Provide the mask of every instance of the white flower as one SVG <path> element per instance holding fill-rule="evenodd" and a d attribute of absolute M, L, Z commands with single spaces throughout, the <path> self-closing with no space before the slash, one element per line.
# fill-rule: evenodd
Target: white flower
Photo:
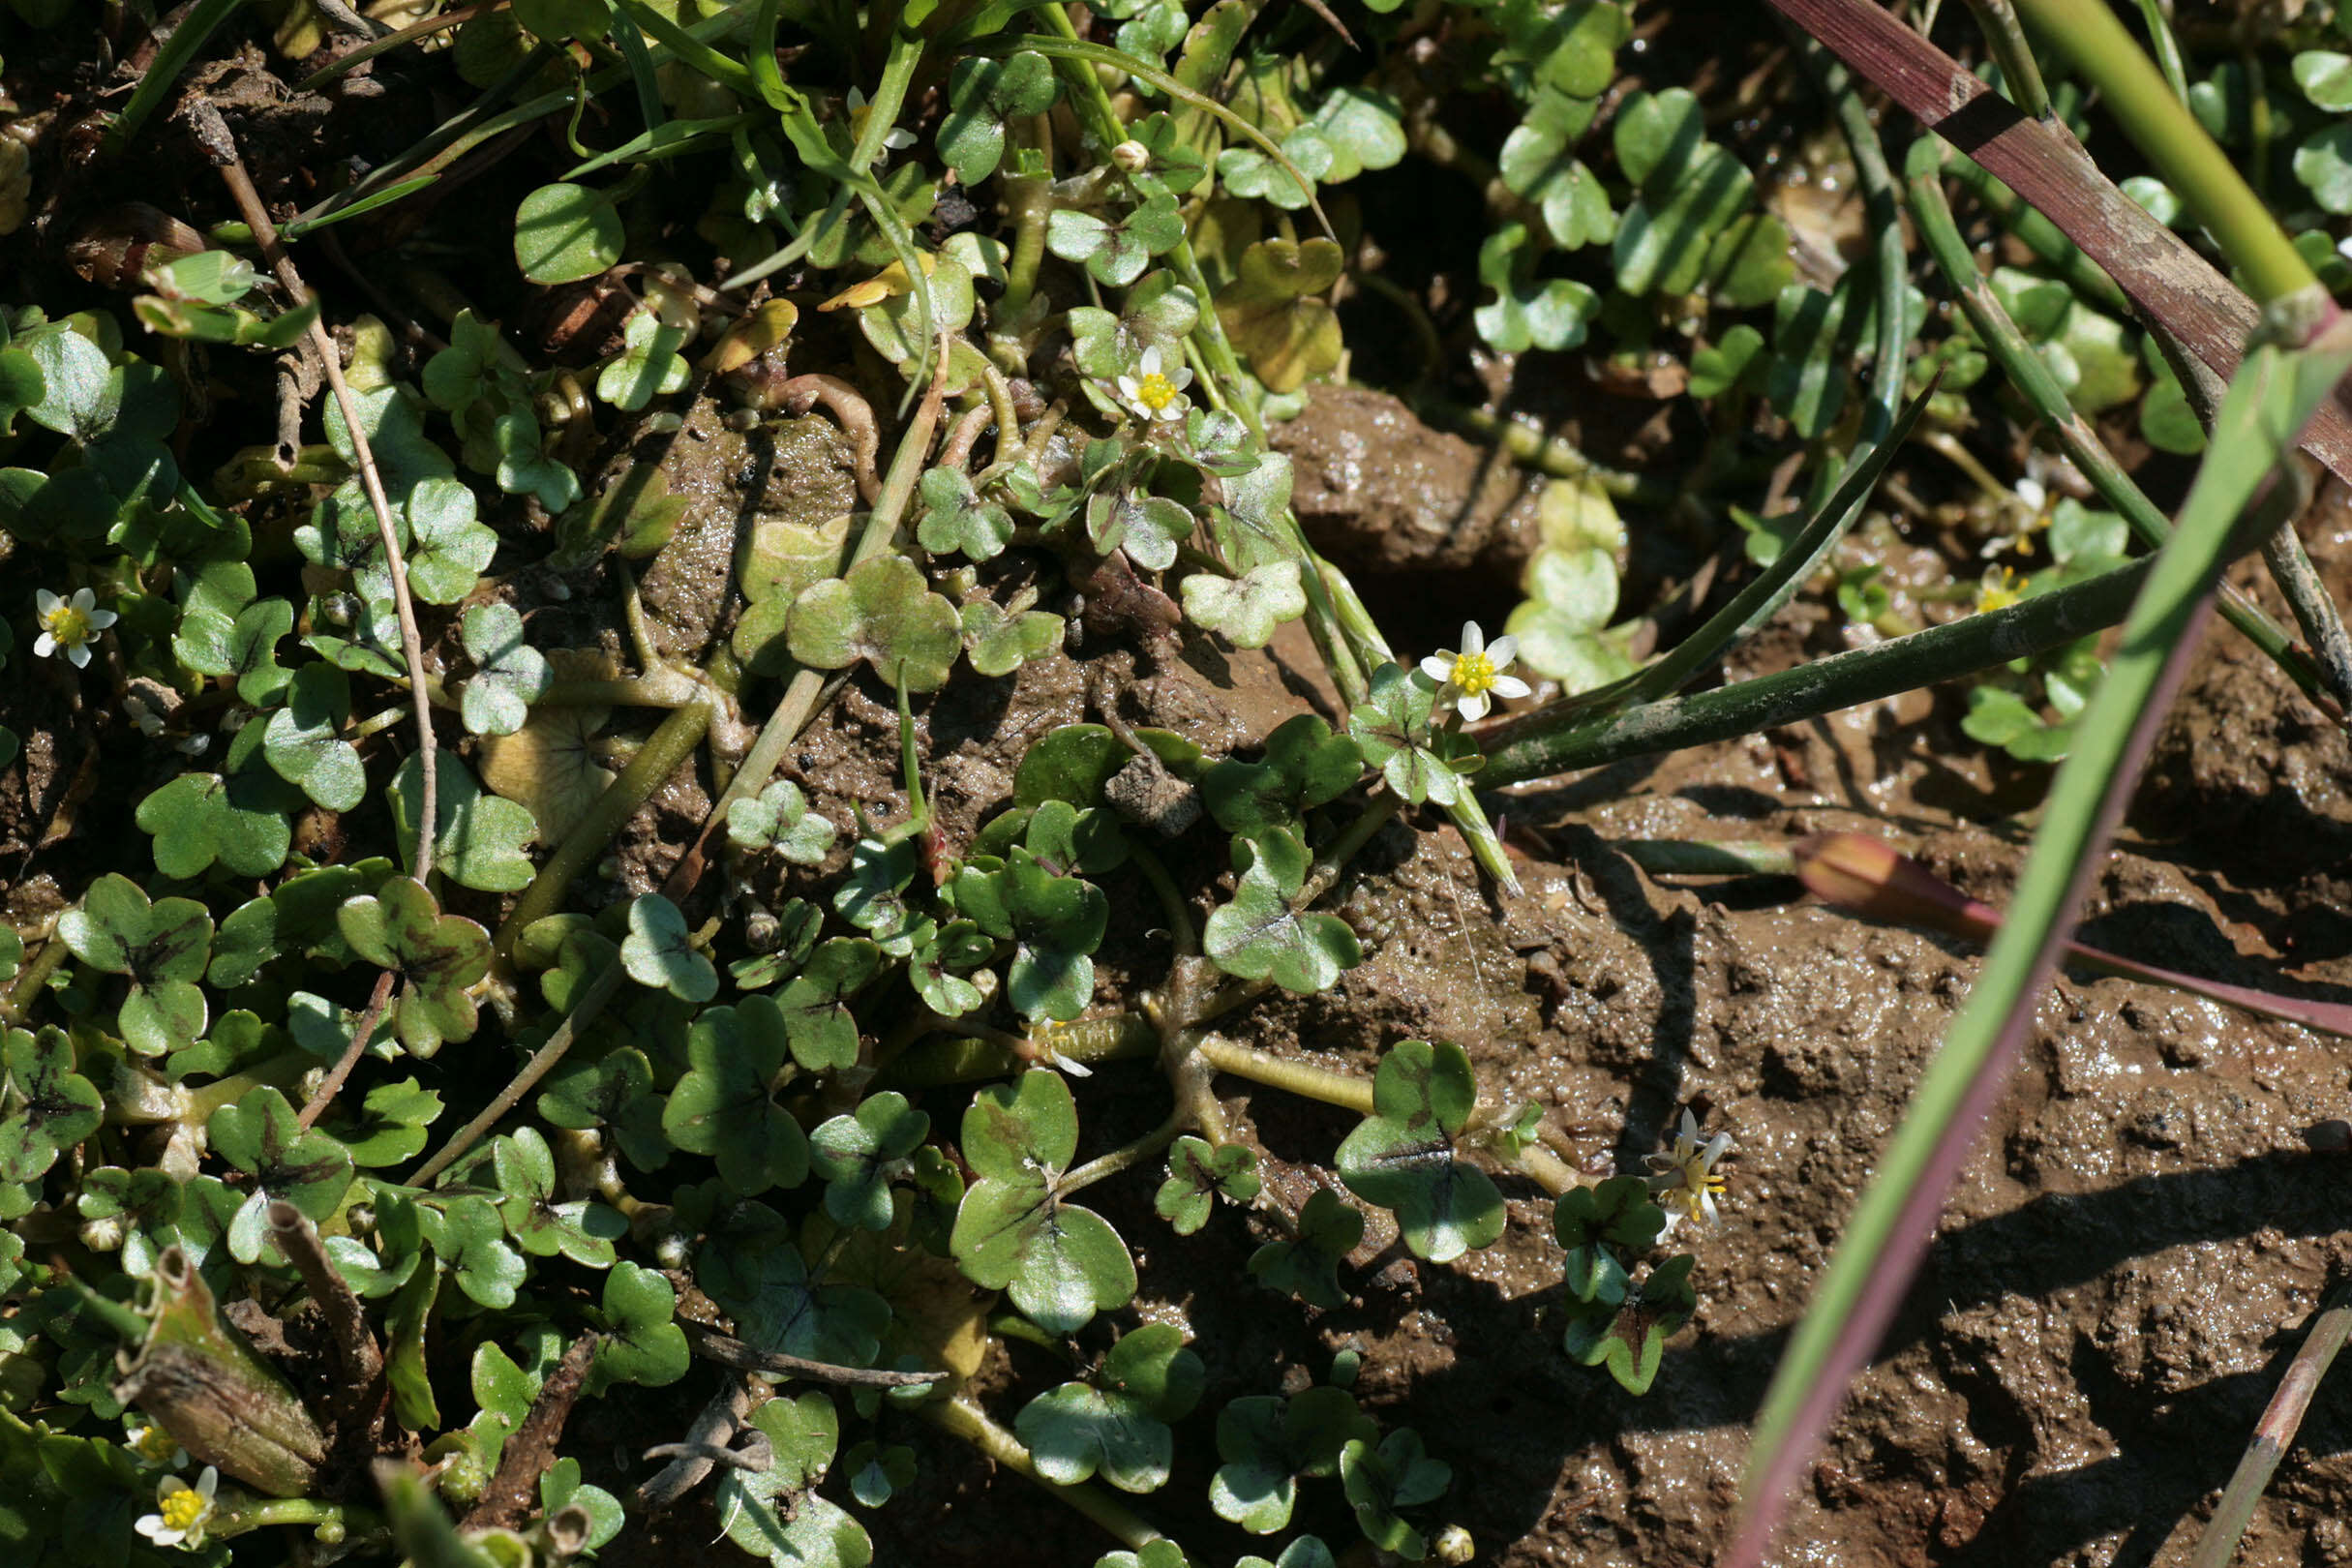
<path fill-rule="evenodd" d="M 189 1463 L 189 1455 L 164 1428 L 143 1413 L 133 1412 L 125 1414 L 126 1445 L 142 1464 L 177 1470 Z"/>
<path fill-rule="evenodd" d="M 1494 697 L 1517 698 L 1527 696 L 1530 688 L 1520 678 L 1502 674 L 1516 659 L 1517 640 L 1507 634 L 1487 645 L 1480 627 L 1474 622 L 1463 623 L 1460 650 L 1443 650 L 1421 661 L 1420 672 L 1440 685 L 1440 701 L 1453 701 L 1463 720 L 1475 721 L 1486 717 Z"/>
<path fill-rule="evenodd" d="M 1716 1199 L 1725 1190 L 1725 1178 L 1713 1173 L 1713 1167 L 1733 1145 L 1729 1132 L 1719 1132 L 1702 1144 L 1695 1116 L 1685 1107 L 1672 1152 L 1652 1154 L 1645 1161 L 1653 1173 L 1647 1180 L 1652 1194 L 1659 1197 L 1668 1214 L 1667 1234 L 1682 1220 L 1712 1225 L 1718 1219 Z"/>
<path fill-rule="evenodd" d="M 165 718 L 140 696 L 135 693 L 124 697 L 122 708 L 142 735 L 152 738 L 161 736 L 166 728 Z"/>
<path fill-rule="evenodd" d="M 62 650 L 76 668 L 86 667 L 90 659 L 89 645 L 100 632 L 112 625 L 118 618 L 114 611 L 96 609 L 94 590 L 83 587 L 68 601 L 45 589 L 36 590 L 36 600 L 41 633 L 35 644 L 35 654 L 45 657 Z"/>
<path fill-rule="evenodd" d="M 2043 480 L 2053 465 L 2038 450 L 2029 454 L 2026 474 L 2017 481 L 2002 510 L 2016 521 L 2016 530 L 2000 534 L 1987 541 L 1980 551 L 1981 558 L 1992 559 L 2008 553 L 2029 552 L 2033 534 L 2049 527 L 2059 497 Z"/>
<path fill-rule="evenodd" d="M 862 139 L 869 111 L 867 101 L 861 90 L 852 86 L 847 93 L 847 105 L 852 136 L 854 141 Z M 906 149 L 915 145 L 917 138 L 914 133 L 902 127 L 893 126 L 884 137 L 875 158 L 877 167 L 887 161 L 888 151 Z"/>
<path fill-rule="evenodd" d="M 202 1543 L 204 1523 L 215 1513 L 215 1496 L 219 1479 L 217 1469 L 206 1465 L 194 1487 L 175 1474 L 163 1477 L 158 1486 L 159 1512 L 139 1518 L 135 1524 L 136 1531 L 159 1546 L 185 1546 L 193 1549 Z"/>
<path fill-rule="evenodd" d="M 1124 375 L 1117 377 L 1118 390 L 1130 408 L 1145 421 L 1181 419 L 1190 406 L 1183 393 L 1193 377 L 1190 369 L 1180 366 L 1163 373 L 1159 346 L 1147 347 L 1139 362 L 1140 377 Z"/>

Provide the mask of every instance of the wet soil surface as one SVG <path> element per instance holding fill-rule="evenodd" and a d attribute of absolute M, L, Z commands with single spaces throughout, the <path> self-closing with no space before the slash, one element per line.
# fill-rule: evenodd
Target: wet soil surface
<path fill-rule="evenodd" d="M 1773 1366 L 1931 1052 L 1967 995 L 1976 952 L 1808 904 L 1793 882 L 1648 877 L 1613 845 L 1631 838 L 1782 838 L 1837 828 L 1877 833 L 1976 896 L 2002 903 L 2021 864 L 2042 775 L 1992 764 L 1957 731 L 1962 693 L 1907 697 L 1795 728 L 1525 791 L 1507 803 L 1523 892 L 1495 893 L 1451 830 L 1420 821 L 1387 829 L 1337 898 L 1369 954 L 1333 993 L 1259 1005 L 1236 1030 L 1249 1044 L 1364 1071 L 1399 1038 L 1451 1039 L 1468 1049 L 1489 1096 L 1537 1102 L 1593 1170 L 1638 1169 L 1686 1104 L 1735 1139 L 1724 1222 L 1696 1238 L 1699 1317 L 1669 1345 L 1654 1390 L 1637 1399 L 1561 1354 L 1560 1261 L 1535 1187 L 1504 1178 L 1513 1224 L 1500 1244 L 1449 1268 L 1414 1264 L 1377 1216 L 1342 1276 L 1352 1305 L 1317 1313 L 1240 1282 L 1263 1230 L 1230 1209 L 1183 1242 L 1149 1212 L 1149 1183 L 1096 1188 L 1142 1265 L 1142 1316 L 1185 1324 L 1210 1373 L 1169 1486 L 1139 1506 L 1212 1562 L 1262 1548 L 1208 1515 L 1211 1416 L 1228 1400 L 1321 1379 L 1338 1350 L 1363 1353 L 1357 1392 L 1383 1426 L 1412 1425 L 1456 1479 L 1435 1516 L 1467 1527 L 1483 1562 L 1660 1565 L 1707 1561 L 1726 1539 L 1751 1423 Z M 2352 1062 L 2339 1042 L 2137 982 L 2069 973 L 2044 1001 L 2018 1074 L 1945 1208 L 1929 1262 L 1820 1459 L 1778 1560 L 1791 1563 L 2136 1564 L 2183 1562 L 2294 1346 L 2342 1266 Z M 2352 998 L 2352 925 L 2342 912 L 2352 777 L 2345 739 L 2253 652 L 2217 631 L 2201 659 L 2088 913 L 2087 937 L 2152 961 L 2308 996 Z M 1091 1564 L 1105 1539 L 951 1441 L 910 1431 L 924 1468 L 913 1495 L 875 1520 L 879 1560 L 993 1563 L 1016 1529 L 1030 1563 Z M 2239 1558 L 2263 1567 L 2352 1561 L 2352 1396 L 2323 1387 Z M 1086 680 L 1054 661 L 1024 672 L 995 724 L 933 714 L 930 743 L 951 811 L 983 815 L 1008 789 L 998 749 L 1013 729 L 1084 718 Z M 1261 1089 L 1226 1101 L 1295 1209 L 1351 1124 L 1342 1114 Z M 1082 1156 L 1143 1132 L 1161 1112 L 1153 1071 L 1116 1065 L 1120 1092 L 1087 1131 Z M 1834 647 L 1833 614 L 1800 602 L 1741 663 L 1743 678 Z M 1000 1413 L 1069 1374 L 1067 1363 L 1019 1343 L 993 1352 L 980 1386 Z M 2339 593 L 2352 570 L 2352 514 L 2334 496 L 2305 525 Z M 895 781 L 843 772 L 859 745 L 809 770 L 819 795 L 885 801 Z M 1296 1526 L 1355 1538 L 1334 1483 L 1306 1484 Z M 868 696 L 829 721 L 880 729 L 888 708 Z"/>

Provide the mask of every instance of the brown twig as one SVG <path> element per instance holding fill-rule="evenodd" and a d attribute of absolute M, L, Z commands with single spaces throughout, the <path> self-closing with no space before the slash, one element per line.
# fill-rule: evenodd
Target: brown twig
<path fill-rule="evenodd" d="M 580 1335 L 546 1379 L 524 1421 L 504 1444 L 498 1468 L 476 1503 L 460 1523 L 460 1529 L 519 1528 L 533 1511 L 537 1480 L 555 1461 L 557 1444 L 583 1387 L 599 1336 L 591 1333 Z"/>
<path fill-rule="evenodd" d="M 2197 1546 L 2189 1568 L 2228 1568 L 2257 1503 L 2295 1434 L 2316 1390 L 2352 1329 L 2352 1294 L 2339 1287 L 2332 1303 L 2315 1319 L 2253 1430 L 2253 1433 Z"/>
<path fill-rule="evenodd" d="M 402 546 L 369 439 L 341 365 L 338 351 L 321 319 L 314 317 L 308 332 L 348 430 L 363 486 L 376 518 L 392 585 L 417 729 L 421 777 L 419 831 L 413 875 L 421 883 L 431 876 L 437 827 L 437 761 L 421 639 Z M 211 101 L 197 91 L 182 99 L 181 111 L 202 152 L 215 165 L 256 243 L 295 310 L 314 301 L 286 249 L 240 157 L 233 136 Z"/>
<path fill-rule="evenodd" d="M 333 1101 L 365 1051 L 391 1000 L 396 974 L 387 969 L 380 974 L 367 1006 L 361 1014 L 352 1040 L 297 1115 L 298 1127 L 308 1131 Z"/>
<path fill-rule="evenodd" d="M 347 1382 L 342 1402 L 349 1409 L 363 1408 L 379 1385 L 384 1372 L 381 1352 L 355 1294 L 324 1253 L 319 1234 L 311 1220 L 291 1203 L 273 1199 L 264 1210 L 267 1225 L 327 1320 Z"/>
<path fill-rule="evenodd" d="M 678 1321 L 695 1354 L 740 1372 L 779 1373 L 838 1386 L 890 1388 L 929 1385 L 949 1375 L 946 1372 L 929 1371 L 915 1372 L 845 1367 L 774 1352 L 762 1351 L 742 1342 L 681 1317 Z"/>
<path fill-rule="evenodd" d="M 742 1426 L 756 1400 L 749 1378 L 737 1374 L 728 1376 L 717 1393 L 695 1419 L 673 1462 L 639 1486 L 634 1497 L 640 1511 L 657 1514 L 675 1505 L 710 1474 L 715 1462 L 706 1455 L 708 1450 L 725 1448 Z"/>

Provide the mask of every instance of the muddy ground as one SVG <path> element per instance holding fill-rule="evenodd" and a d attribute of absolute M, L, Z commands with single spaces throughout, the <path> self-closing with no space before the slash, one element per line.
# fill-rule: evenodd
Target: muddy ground
<path fill-rule="evenodd" d="M 1382 1423 L 1413 1425 L 1456 1472 L 1442 1515 L 1468 1527 L 1486 1563 L 1672 1566 L 1707 1561 L 1726 1535 L 1751 1421 L 1776 1358 L 1927 1056 L 1966 996 L 1975 952 L 1808 904 L 1792 882 L 1649 878 L 1611 844 L 1639 837 L 1784 838 L 1835 828 L 1877 832 L 1977 896 L 2001 902 L 2019 866 L 2042 772 L 1991 762 L 1957 730 L 1962 694 L 1950 691 L 1522 792 L 1507 803 L 1524 893 L 1493 894 L 1449 829 L 1392 827 L 1339 899 L 1370 954 L 1333 994 L 1259 1007 L 1236 1030 L 1248 1043 L 1366 1069 L 1397 1038 L 1449 1038 L 1467 1047 L 1490 1093 L 1537 1101 L 1596 1169 L 1638 1167 L 1684 1104 L 1735 1136 L 1725 1222 L 1698 1242 L 1701 1311 L 1639 1400 L 1559 1353 L 1559 1262 L 1539 1191 L 1506 1180 L 1514 1224 L 1501 1244 L 1452 1268 L 1416 1266 L 1375 1227 L 1344 1277 L 1355 1304 L 1322 1314 L 1236 1284 L 1261 1233 L 1230 1210 L 1180 1245 L 1148 1211 L 1148 1182 L 1097 1189 L 1143 1265 L 1142 1315 L 1187 1324 L 1211 1372 L 1203 1409 L 1321 1376 L 1338 1349 L 1364 1353 L 1359 1391 Z M 2342 1257 L 2348 1061 L 2339 1043 L 2137 982 L 2068 975 L 2047 1000 L 2018 1078 L 1946 1211 L 1929 1265 L 1818 1466 L 1780 1560 L 1791 1563 L 2136 1564 L 2180 1562 Z M 2090 913 L 2088 936 L 2153 961 L 2313 996 L 2352 996 L 2352 935 L 2339 869 L 2352 830 L 2346 739 L 2225 630 L 2207 648 Z M 915 1493 L 875 1520 L 879 1560 L 994 1564 L 1015 1537 L 1035 1564 L 1089 1564 L 1105 1539 L 954 1443 L 908 1425 L 924 1465 Z M 2249 1533 L 2243 1562 L 2261 1566 L 2352 1562 L 2352 1399 L 2324 1388 Z M 1305 708 L 1329 708 L 1292 667 L 1199 657 L 1124 685 L 1127 716 L 1192 730 L 1214 746 Z M 1281 1184 L 1316 1181 L 1348 1119 L 1263 1090 L 1228 1099 Z M 981 816 L 1010 786 L 985 701 L 933 718 L 932 758 L 952 811 Z M 1205 1413 L 1169 1487 L 1140 1506 L 1214 1562 L 1256 1548 L 1202 1507 L 1212 1460 Z M 1405 469 L 1427 503 L 1476 492 L 1464 566 L 1507 539 L 1510 505 L 1463 451 Z M 1028 670 L 995 713 L 1026 730 L 1086 718 L 1087 681 L 1056 661 Z M 818 738 L 806 778 L 831 804 L 890 799 L 873 736 L 837 747 Z M 1736 675 L 1753 676 L 1837 646 L 1835 611 L 1800 600 Z M 1045 1353 L 1015 1344 L 982 1373 L 1002 1413 L 1067 1372 Z M 2352 587 L 2352 509 L 2333 494 L 2304 525 L 2339 593 Z M 1136 1135 L 1161 1112 L 1150 1070 L 1122 1066 L 1128 1109 L 1087 1129 L 1089 1150 Z M 1309 1485 L 1298 1523 L 1352 1540 L 1335 1484 Z M 869 694 L 837 709 L 830 725 L 884 730 L 889 711 Z M 1132 655 L 1099 656 L 1128 678 Z"/>

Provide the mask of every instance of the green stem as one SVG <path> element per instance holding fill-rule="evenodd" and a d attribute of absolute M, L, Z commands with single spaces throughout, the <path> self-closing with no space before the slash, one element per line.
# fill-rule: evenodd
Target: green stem
<path fill-rule="evenodd" d="M 2331 1303 L 2314 1321 L 2255 1427 L 2255 1432 L 2198 1542 L 2188 1568 L 2229 1568 L 2252 1513 L 2297 1430 L 2319 1384 L 2352 1330 L 2352 1303 L 2339 1286 Z"/>
<path fill-rule="evenodd" d="M 959 1396 L 916 1406 L 920 1414 L 941 1429 L 972 1444 L 992 1462 L 1026 1477 L 1107 1531 L 1133 1553 L 1164 1536 L 1106 1492 L 1090 1484 L 1065 1486 L 1048 1480 L 1038 1469 L 1027 1448 L 967 1398 Z"/>
<path fill-rule="evenodd" d="M 1218 1070 L 1340 1107 L 1369 1118 L 1374 1111 L 1373 1092 L 1371 1080 L 1278 1057 L 1209 1035 L 1195 1045 L 1195 1055 Z"/>
<path fill-rule="evenodd" d="M 673 711 L 578 822 L 528 886 L 498 932 L 494 943 L 500 960 L 510 960 L 516 936 L 532 922 L 556 912 L 571 882 L 603 855 L 610 842 L 638 809 L 687 761 L 707 732 L 713 709 L 707 700 Z"/>
<path fill-rule="evenodd" d="M 2149 569 L 2145 559 L 2021 602 L 1772 675 L 1597 718 L 1568 712 L 1548 723 L 1545 709 L 1513 727 L 1479 776 L 1482 787 L 1499 787 L 1754 733 L 1989 669 L 2065 645 L 2122 620 Z"/>
<path fill-rule="evenodd" d="M 2114 279 L 2087 256 L 2053 221 L 2029 204 L 2003 181 L 1970 158 L 1955 155 L 1948 171 L 2006 231 L 2051 267 L 2078 297 L 2112 316 L 2130 317 L 2137 314 Z"/>
<path fill-rule="evenodd" d="M 2178 39 L 2163 10 L 2162 0 L 2135 0 L 2150 36 L 2151 48 L 2160 71 L 2176 98 L 2186 104 L 2188 98 L 2188 88 L 2184 58 Z"/>
<path fill-rule="evenodd" d="M 1137 843 L 1130 845 L 1130 859 L 1149 884 L 1161 905 L 1176 953 L 1180 956 L 1195 956 L 1201 950 L 1190 909 L 1161 859 L 1148 846 Z"/>
<path fill-rule="evenodd" d="M 1024 1061 L 1043 1054 L 1034 1043 L 1026 1053 L 999 1038 L 950 1036 L 926 1040 L 908 1049 L 876 1083 L 883 1087 L 913 1089 L 1006 1076 Z M 1161 1054 L 1161 1040 L 1153 1022 L 1141 1012 L 1124 1011 L 1054 1026 L 1051 1046 L 1058 1055 L 1088 1067 L 1114 1060 L 1147 1059 Z"/>
<path fill-rule="evenodd" d="M 1753 841 L 1624 840 L 1609 845 L 1650 875 L 1751 875 L 1794 876 L 1797 870 L 1789 844 Z"/>
<path fill-rule="evenodd" d="M 2009 0 L 1967 0 L 2011 98 L 2024 112 L 2052 123 L 2057 119 L 2045 83 Z"/>
<path fill-rule="evenodd" d="M 236 1507 L 220 1509 L 205 1524 L 206 1536 L 226 1538 L 272 1525 L 329 1526 L 343 1532 L 342 1545 L 360 1546 L 372 1537 L 387 1533 L 371 1513 L 338 1504 L 306 1497 L 257 1499 Z"/>
<path fill-rule="evenodd" d="M 2067 55 L 2081 75 L 2098 88 L 2110 114 L 2238 267 L 2256 302 L 2266 306 L 2321 288 L 2313 273 L 2255 194 L 2123 26 L 2106 0 L 2019 0 L 2028 18 Z"/>
<path fill-rule="evenodd" d="M 1054 1187 L 1057 1201 L 1100 1181 L 1133 1167 L 1155 1157 L 1169 1146 L 1190 1124 L 1190 1118 L 1179 1109 L 1151 1131 L 1067 1173 Z"/>
<path fill-rule="evenodd" d="M 13 1025 L 21 1023 L 32 1005 L 48 983 L 49 980 L 70 955 L 70 950 L 62 938 L 52 934 L 31 959 L 23 962 L 0 1006 L 0 1020 Z"/>
<path fill-rule="evenodd" d="M 1906 163 L 1906 189 L 1916 230 L 1988 353 L 2049 428 L 2071 462 L 2143 543 L 2155 549 L 2172 534 L 2171 523 L 2116 460 L 2068 401 L 2046 361 L 2032 347 L 1976 270 L 1973 254 L 1959 231 L 1942 185 L 1943 144 L 1931 136 L 1915 141 Z M 2307 695 L 2320 696 L 2319 674 L 2276 622 L 2235 588 L 2226 588 L 2219 608 L 2230 623 L 2274 661 Z M 2338 703 L 2352 702 L 2352 689 L 2337 693 Z"/>

